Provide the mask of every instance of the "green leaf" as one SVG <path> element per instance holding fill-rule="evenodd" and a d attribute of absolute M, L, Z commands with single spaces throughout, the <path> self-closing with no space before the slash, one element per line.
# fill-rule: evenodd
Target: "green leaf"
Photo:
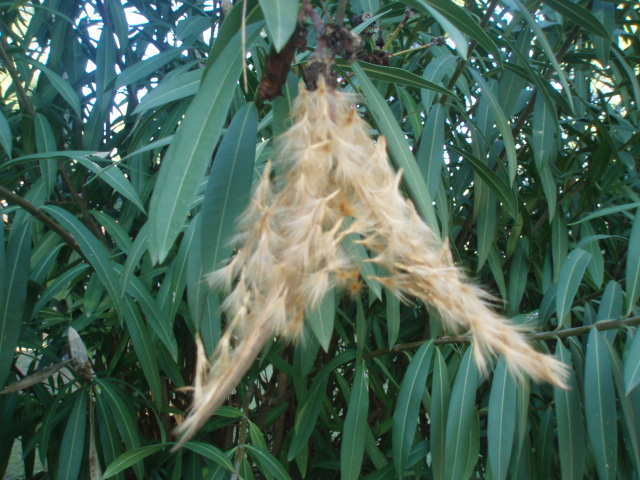
<path fill-rule="evenodd" d="M 419 348 L 408 367 L 399 389 L 396 405 L 393 415 L 392 446 L 393 458 L 398 478 L 403 476 L 414 439 L 419 417 L 420 402 L 424 392 L 434 349 L 433 341 L 427 341 Z"/>
<path fill-rule="evenodd" d="M 68 287 L 75 281 L 82 277 L 90 267 L 86 264 L 79 264 L 67 270 L 55 279 L 40 296 L 33 309 L 33 316 L 36 316 L 51 299 L 59 292 Z"/>
<path fill-rule="evenodd" d="M 556 300 L 556 308 L 558 321 L 560 328 L 570 326 L 570 312 L 572 304 L 581 282 L 590 259 L 590 255 L 582 249 L 575 249 L 569 255 L 560 272 Z"/>
<path fill-rule="evenodd" d="M 139 61 L 124 69 L 117 77 L 115 83 L 115 88 L 117 89 L 123 86 L 129 85 L 139 80 L 144 79 L 151 74 L 155 74 L 163 67 L 173 60 L 180 56 L 183 50 L 182 48 L 173 48 L 159 53 L 143 60 Z"/>
<path fill-rule="evenodd" d="M 494 172 L 484 163 L 467 151 L 452 145 L 447 145 L 447 149 L 449 149 L 468 160 L 474 171 L 489 187 L 503 204 L 508 213 L 514 218 L 518 218 L 518 210 L 517 197 L 514 191 Z"/>
<path fill-rule="evenodd" d="M 618 394 L 618 401 L 621 408 L 623 421 L 621 422 L 625 441 L 624 445 L 632 458 L 636 471 L 640 471 L 640 442 L 638 432 L 635 427 L 636 422 L 632 397 L 626 394 L 625 384 L 622 363 L 617 353 L 609 341 L 605 341 L 608 351 L 612 369 L 613 376 Z"/>
<path fill-rule="evenodd" d="M 264 449 L 253 445 L 244 445 L 247 451 L 262 468 L 264 470 L 272 475 L 279 480 L 286 480 L 291 478 L 283 466 L 271 453 Z"/>
<path fill-rule="evenodd" d="M 211 169 L 202 207 L 200 238 L 202 255 L 201 260 L 204 273 L 209 273 L 220 267 L 230 256 L 234 247 L 229 241 L 235 233 L 235 222 L 248 204 L 254 173 L 255 149 L 258 118 L 256 104 L 250 103 L 239 109 L 228 128 L 218 150 Z"/>
<path fill-rule="evenodd" d="M 472 438 L 473 430 L 473 424 L 476 418 L 475 403 L 478 378 L 478 370 L 472 355 L 473 347 L 469 347 L 463 358 L 455 378 L 451 394 L 451 400 L 448 413 L 446 432 L 445 479 L 466 480 L 467 476 L 469 455 L 477 438 Z M 473 466 L 478 461 L 476 457 Z"/>
<path fill-rule="evenodd" d="M 361 61 L 355 61 L 350 67 L 357 75 L 356 68 L 366 73 L 369 78 L 392 84 L 419 88 L 447 95 L 453 98 L 457 98 L 454 92 L 409 71 L 397 67 L 383 66 Z M 349 68 L 349 63 L 338 61 L 336 63 L 344 68 Z"/>
<path fill-rule="evenodd" d="M 585 30 L 591 33 L 604 38 L 610 38 L 611 34 L 607 30 L 594 14 L 578 3 L 568 0 L 544 0 L 544 3 Z"/>
<path fill-rule="evenodd" d="M 76 92 L 68 82 L 55 72 L 38 61 L 25 57 L 21 57 L 26 61 L 43 72 L 56 90 L 72 108 L 77 118 L 82 118 L 81 111 L 80 101 Z"/>
<path fill-rule="evenodd" d="M 585 373 L 585 411 L 588 436 L 599 479 L 616 479 L 617 447 L 617 420 L 615 395 L 609 356 L 605 336 L 596 329 L 592 328 L 588 338 Z"/>
<path fill-rule="evenodd" d="M 626 271 L 626 292 L 627 314 L 629 316 L 633 308 L 637 303 L 640 298 L 640 207 L 636 212 L 635 217 L 629 238 L 629 242 L 627 254 Z"/>
<path fill-rule="evenodd" d="M 444 163 L 444 130 L 446 117 L 444 107 L 438 103 L 432 107 L 427 118 L 416 159 L 425 180 L 428 193 L 431 198 L 435 198 L 437 191 L 437 187 L 441 180 L 441 175 Z"/>
<path fill-rule="evenodd" d="M 335 313 L 335 293 L 332 289 L 325 296 L 318 306 L 312 309 L 308 312 L 306 322 L 314 334 L 318 342 L 325 352 L 329 351 L 330 344 L 334 329 Z"/>
<path fill-rule="evenodd" d="M 270 39 L 272 42 L 276 52 L 280 52 L 292 35 L 296 27 L 298 15 L 300 7 L 298 0 L 260 0 L 260 4 L 264 15 Z"/>
<path fill-rule="evenodd" d="M 630 204 L 612 206 L 603 208 L 589 214 L 577 221 L 571 223 L 568 225 L 575 225 L 592 220 L 593 219 L 626 211 L 632 209 L 636 208 L 640 208 L 640 202 L 628 203 Z"/>
<path fill-rule="evenodd" d="M 436 9 L 441 13 L 454 25 L 463 33 L 475 40 L 492 53 L 495 59 L 501 59 L 498 47 L 487 33 L 479 24 L 475 18 L 465 9 L 455 3 L 448 0 L 403 0 L 402 2 L 423 12 L 428 11 L 425 6 L 430 5 Z"/>
<path fill-rule="evenodd" d="M 509 181 L 509 185 L 513 183 L 515 178 L 517 167 L 517 160 L 515 147 L 515 143 L 512 132 L 507 119 L 498 100 L 483 78 L 481 74 L 473 68 L 469 68 L 468 70 L 474 78 L 482 90 L 482 98 L 486 98 L 490 108 L 495 118 L 496 125 L 502 136 L 507 157 Z"/>
<path fill-rule="evenodd" d="M 104 473 L 102 478 L 105 479 L 109 478 L 142 461 L 146 458 L 163 449 L 170 445 L 168 442 L 159 444 L 142 447 L 125 453 L 116 458 L 113 462 L 110 463 Z M 63 478 L 76 478 L 74 477 L 60 477 Z"/>
<path fill-rule="evenodd" d="M 109 260 L 110 254 L 106 247 L 95 237 L 88 230 L 78 219 L 68 212 L 60 207 L 48 205 L 40 209 L 52 217 L 72 234 L 89 262 L 95 270 L 98 276 L 112 298 L 117 310 L 122 314 L 123 308 L 118 277 L 113 266 L 114 264 Z"/>
<path fill-rule="evenodd" d="M 60 446 L 60 454 L 56 471 L 56 478 L 63 479 L 72 479 L 79 478 L 80 470 L 85 448 L 85 440 L 88 414 L 87 409 L 89 394 L 88 389 L 85 387 L 79 390 L 66 425 Z"/>
<path fill-rule="evenodd" d="M 389 289 L 385 288 L 386 312 L 386 317 L 388 337 L 388 344 L 389 348 L 393 348 L 397 341 L 400 329 L 401 316 L 400 303 L 400 299 Z"/>
<path fill-rule="evenodd" d="M 144 324 L 138 308 L 131 298 L 125 297 L 124 299 L 125 313 L 124 318 L 132 341 L 133 347 L 145 377 L 152 391 L 153 397 L 159 406 L 162 396 L 161 382 L 152 337 Z"/>
<path fill-rule="evenodd" d="M 105 399 L 111 413 L 111 417 L 114 421 L 127 450 L 131 451 L 141 447 L 138 429 L 128 402 L 116 386 L 112 385 L 108 380 L 103 380 L 95 378 L 95 382 L 99 389 L 99 395 Z M 144 463 L 139 461 L 133 465 L 134 470 L 139 479 L 145 478 L 144 473 Z"/>
<path fill-rule="evenodd" d="M 568 236 L 568 229 L 564 215 L 561 209 L 559 209 L 559 214 L 555 216 L 551 224 L 552 231 L 551 246 L 553 262 L 554 281 L 558 281 L 561 270 L 564 263 L 567 259 L 568 245 L 569 241 Z"/>
<path fill-rule="evenodd" d="M 37 148 L 39 152 L 55 151 L 57 147 L 53 131 L 49 122 L 44 115 L 37 113 L 34 119 L 34 124 Z M 45 184 L 46 195 L 49 196 L 53 190 L 56 181 L 57 173 L 57 163 L 55 159 L 43 159 L 39 161 L 42 174 L 42 178 Z"/>
<path fill-rule="evenodd" d="M 583 480 L 585 465 L 585 441 L 584 422 L 581 405 L 580 394 L 576 380 L 576 376 L 571 364 L 570 354 L 559 339 L 556 344 L 556 359 L 568 366 L 569 374 L 565 380 L 569 389 L 554 388 L 554 396 L 557 419 L 558 439 L 561 472 L 563 479 L 572 480 Z"/>
<path fill-rule="evenodd" d="M 175 75 L 164 79 L 152 90 L 142 98 L 134 113 L 138 114 L 170 103 L 185 98 L 196 95 L 199 89 L 203 73 L 203 68 Z"/>
<path fill-rule="evenodd" d="M 435 348 L 435 354 L 431 400 L 432 398 L 430 417 L 431 423 L 430 442 L 433 476 L 435 480 L 442 480 L 445 478 L 444 474 L 446 450 L 446 429 L 451 390 L 447 365 L 440 351 L 440 348 Z"/>
<path fill-rule="evenodd" d="M 479 272 L 485 263 L 489 255 L 491 248 L 496 240 L 497 210 L 497 201 L 493 192 L 487 192 L 486 197 L 479 208 L 479 213 L 477 219 L 478 262 L 475 272 Z"/>
<path fill-rule="evenodd" d="M 201 442 L 191 441 L 185 444 L 184 448 L 188 449 L 213 461 L 224 468 L 228 471 L 233 472 L 234 470 L 233 465 L 227 456 L 219 449 L 213 445 Z"/>
<path fill-rule="evenodd" d="M 572 109 L 573 107 L 573 100 L 570 87 L 565 74 L 560 65 L 554 53 L 553 49 L 544 33 L 534 17 L 529 11 L 527 7 L 522 4 L 521 0 L 511 0 L 516 7 L 518 14 L 522 15 L 525 20 L 533 31 L 537 38 L 537 41 L 541 43 L 543 52 L 550 62 L 560 81 L 563 87 L 566 98 Z"/>
<path fill-rule="evenodd" d="M 32 244 L 32 225 L 28 220 L 18 226 L 14 225 L 9 239 L 5 257 L 4 242 L 4 221 L 2 227 L 0 254 L 0 278 L 0 287 L 3 291 L 0 295 L 0 388 L 4 386 L 9 374 L 21 333 L 24 309 L 27 298 L 27 288 L 29 273 L 29 266 Z"/>
<path fill-rule="evenodd" d="M 425 8 L 428 13 L 439 23 L 442 29 L 447 32 L 447 36 L 452 40 L 458 53 L 463 60 L 468 60 L 469 48 L 469 42 L 465 36 L 458 28 L 436 9 L 426 4 Z"/>
<path fill-rule="evenodd" d="M 536 166 L 539 172 L 547 168 L 549 163 L 554 163 L 558 150 L 557 146 L 556 133 L 558 129 L 557 119 L 554 112 L 548 108 L 542 95 L 537 95 L 535 102 L 532 123 L 531 148 Z"/>
<path fill-rule="evenodd" d="M 363 461 L 365 440 L 365 433 L 367 425 L 367 419 L 369 404 L 368 374 L 365 362 L 360 360 L 356 368 L 353 386 L 344 423 L 340 457 L 341 480 L 354 480 L 359 478 Z"/>
<path fill-rule="evenodd" d="M 517 245 L 516 250 L 512 258 L 511 273 L 509 280 L 508 313 L 514 316 L 518 313 L 521 302 L 525 292 L 530 266 L 530 247 L 528 238 L 525 237 L 520 239 Z"/>
<path fill-rule="evenodd" d="M 516 386 L 514 377 L 509 371 L 505 358 L 501 356 L 498 361 L 497 367 L 493 379 L 489 401 L 487 430 L 488 452 L 492 475 L 494 479 L 506 479 L 515 436 L 516 418 Z"/>
<path fill-rule="evenodd" d="M 430 61 L 424 70 L 422 78 L 438 86 L 441 86 L 442 81 L 447 74 L 452 75 L 454 71 L 454 66 L 459 57 L 450 54 L 437 57 Z M 436 95 L 436 91 L 431 88 L 427 89 L 421 89 L 422 104 L 425 110 L 425 113 L 429 112 L 432 107 L 433 101 Z M 453 92 L 452 93 L 447 96 L 451 96 Z"/>
<path fill-rule="evenodd" d="M 239 31 L 216 60 L 203 79 L 198 93 L 192 102 L 176 135 L 164 158 L 151 200 L 149 216 L 149 249 L 153 263 L 160 263 L 164 261 L 176 238 L 182 229 L 196 192 L 193 187 L 204 174 L 222 130 L 241 68 L 241 33 Z M 248 46 L 259 36 L 261 24 L 247 26 L 246 37 Z"/>
<path fill-rule="evenodd" d="M 604 256 L 599 242 L 600 236 L 595 235 L 595 232 L 590 223 L 583 223 L 580 228 L 581 239 L 577 247 L 586 250 L 591 256 L 591 260 L 587 268 L 587 270 L 595 284 L 599 287 L 601 286 L 604 280 Z"/>
<path fill-rule="evenodd" d="M 637 329 L 627 353 L 624 365 L 624 376 L 626 388 L 626 393 L 627 395 L 640 384 L 640 333 Z"/>
<path fill-rule="evenodd" d="M 388 149 L 396 168 L 404 170 L 403 180 L 417 209 L 431 229 L 435 232 L 439 232 L 438 224 L 436 219 L 431 197 L 429 196 L 427 187 L 407 143 L 405 137 L 383 97 L 373 85 L 357 61 L 351 66 L 357 77 L 366 99 L 368 107 L 376 122 L 377 127 L 386 138 Z"/>
<path fill-rule="evenodd" d="M 91 172 L 95 173 L 97 177 L 103 180 L 115 190 L 133 203 L 141 212 L 146 213 L 139 195 L 126 177 L 119 169 L 116 164 L 112 164 L 105 168 L 100 167 L 98 164 L 86 157 L 75 157 L 76 160 Z"/>
<path fill-rule="evenodd" d="M 3 112 L 0 109 L 0 144 L 3 148 L 10 160 L 12 158 L 13 140 L 13 136 L 10 127 L 9 123 L 6 118 Z"/>
<path fill-rule="evenodd" d="M 127 252 L 127 258 L 124 265 L 124 269 L 122 271 L 122 283 L 121 294 L 125 293 L 132 275 L 134 271 L 137 267 L 140 260 L 146 251 L 147 237 L 147 232 L 148 228 L 146 222 L 138 231 L 137 235 L 131 246 Z"/>
<path fill-rule="evenodd" d="M 306 402 L 297 410 L 294 426 L 294 433 L 287 456 L 288 461 L 293 460 L 302 451 L 313 431 L 318 420 L 324 399 L 326 398 L 326 390 L 329 378 L 329 373 L 339 366 L 354 359 L 355 357 L 355 351 L 351 350 L 343 353 L 332 359 L 316 376 L 310 389 Z"/>

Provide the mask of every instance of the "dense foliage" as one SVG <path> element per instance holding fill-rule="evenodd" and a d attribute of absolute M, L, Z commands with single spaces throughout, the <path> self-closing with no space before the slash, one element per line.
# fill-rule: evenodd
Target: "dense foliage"
<path fill-rule="evenodd" d="M 201 279 L 231 256 L 234 224 L 273 149 L 273 138 L 287 128 L 290 108 L 309 52 L 298 52 L 280 98 L 262 102 L 256 93 L 270 54 L 283 47 L 293 31 L 300 7 L 298 0 L 246 0 L 237 2 L 103 1 L 41 0 L 0 5 L 0 196 L 4 228 L 0 230 L 0 386 L 10 386 L 0 397 L 0 473 L 6 470 L 14 442 L 22 442 L 24 477 L 46 470 L 46 478 L 312 478 L 568 478 L 640 478 L 640 179 L 637 168 L 640 155 L 640 8 L 635 1 L 540 1 L 367 0 L 312 2 L 326 23 L 345 5 L 344 25 L 363 34 L 364 43 L 358 64 L 338 63 L 342 90 L 360 92 L 360 110 L 375 131 L 387 138 L 392 165 L 405 167 L 404 189 L 452 247 L 456 262 L 494 294 L 503 313 L 533 331 L 537 348 L 555 355 L 570 367 L 569 391 L 515 380 L 499 359 L 485 378 L 478 374 L 466 337 L 445 337 L 434 311 L 417 304 L 403 304 L 372 282 L 355 296 L 333 295 L 309 316 L 305 340 L 294 346 L 274 339 L 227 402 L 186 447 L 171 454 L 172 429 L 188 409 L 197 331 L 211 353 L 225 323 L 218 310 L 220 298 Z M 316 38 L 307 19 L 309 50 Z"/>

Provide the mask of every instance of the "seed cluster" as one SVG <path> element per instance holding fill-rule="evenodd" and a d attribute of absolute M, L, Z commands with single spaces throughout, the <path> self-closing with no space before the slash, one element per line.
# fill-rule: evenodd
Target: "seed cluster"
<path fill-rule="evenodd" d="M 526 373 L 535 379 L 563 386 L 564 366 L 551 357 L 535 351 L 517 330 L 487 305 L 488 295 L 468 282 L 460 270 L 454 266 L 449 249 L 421 219 L 412 204 L 399 190 L 402 172 L 395 172 L 390 168 L 383 136 L 374 142 L 368 134 L 368 125 L 361 119 L 349 95 L 331 90 L 321 78 L 316 91 L 308 91 L 302 87 L 293 109 L 294 125 L 277 140 L 275 161 L 267 166 L 249 206 L 240 221 L 236 241 L 239 249 L 229 264 L 209 276 L 210 283 L 228 294 L 222 306 L 229 322 L 210 363 L 199 346 L 193 407 L 187 419 L 178 428 L 183 444 L 214 413 L 241 379 L 267 341 L 279 334 L 295 341 L 303 330 L 305 313 L 319 304 L 327 293 L 336 288 L 352 292 L 360 292 L 362 259 L 352 245 L 361 244 L 368 250 L 379 274 L 366 279 L 381 283 L 406 302 L 416 298 L 438 309 L 446 327 L 453 332 L 467 331 L 472 337 L 476 363 L 484 371 L 489 357 L 502 353 L 516 375 Z"/>

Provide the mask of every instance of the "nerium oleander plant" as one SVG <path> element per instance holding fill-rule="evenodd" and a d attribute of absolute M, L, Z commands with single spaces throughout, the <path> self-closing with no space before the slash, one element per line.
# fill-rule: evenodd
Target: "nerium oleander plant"
<path fill-rule="evenodd" d="M 192 407 L 186 420 L 177 427 L 183 445 L 220 406 L 245 374 L 264 345 L 276 335 L 295 341 L 302 335 L 306 313 L 317 306 L 334 287 L 357 294 L 362 287 L 361 269 L 362 261 L 352 246 L 359 243 L 368 249 L 379 274 L 365 279 L 381 283 L 405 302 L 417 299 L 437 309 L 446 328 L 453 333 L 470 332 L 475 360 L 481 372 L 487 372 L 487 358 L 502 354 L 515 376 L 526 374 L 537 380 L 564 387 L 565 366 L 552 357 L 533 350 L 518 328 L 491 308 L 489 295 L 466 279 L 464 273 L 453 264 L 450 250 L 419 216 L 411 201 L 404 197 L 399 188 L 403 171 L 395 172 L 389 164 L 384 137 L 370 138 L 368 126 L 355 107 L 353 96 L 333 89 L 322 78 L 313 92 L 302 86 L 292 111 L 294 124 L 277 139 L 275 160 L 267 165 L 250 203 L 239 222 L 235 242 L 239 249 L 228 265 L 207 276 L 211 285 L 227 294 L 222 308 L 228 319 L 227 327 L 210 360 L 199 344 Z"/>

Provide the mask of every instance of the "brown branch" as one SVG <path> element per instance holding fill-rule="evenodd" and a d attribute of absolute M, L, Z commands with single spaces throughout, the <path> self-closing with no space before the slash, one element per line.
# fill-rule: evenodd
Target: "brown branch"
<path fill-rule="evenodd" d="M 0 36 L 0 57 L 14 84 L 19 101 L 22 106 L 31 118 L 34 118 L 36 114 L 35 108 L 31 102 L 29 96 L 26 91 L 21 82 L 20 77 L 13 63 L 12 57 L 8 55 L 7 51 L 10 47 L 6 40 L 5 36 L 4 34 Z"/>
<path fill-rule="evenodd" d="M 631 317 L 606 321 L 601 321 L 591 325 L 558 330 L 535 333 L 524 335 L 533 341 L 544 340 L 549 340 L 582 335 L 590 331 L 594 327 L 599 331 L 605 331 L 625 327 L 640 325 L 640 316 Z M 409 351 L 417 349 L 428 340 L 422 340 L 403 344 L 399 344 L 390 349 L 380 349 L 363 354 L 363 358 L 371 358 L 397 352 Z M 434 339 L 434 345 L 457 344 L 469 343 L 473 340 L 471 336 L 466 335 L 462 336 L 447 336 Z"/>
<path fill-rule="evenodd" d="M 74 200 L 77 204 L 87 225 L 91 231 L 101 242 L 107 246 L 109 246 L 108 242 L 91 215 L 82 196 L 78 192 L 71 180 L 60 158 L 58 161 L 58 168 L 61 173 L 62 177 Z"/>
<path fill-rule="evenodd" d="M 5 187 L 0 185 L 0 195 L 11 202 L 21 207 L 32 215 L 32 216 L 40 221 L 59 236 L 72 248 L 84 258 L 88 262 L 86 257 L 80 248 L 77 242 L 73 236 L 59 224 L 54 220 L 44 214 L 39 208 L 15 193 Z"/>
<path fill-rule="evenodd" d="M 452 90 L 468 64 L 468 60 L 462 59 L 458 64 L 447 86 L 447 89 Z M 485 30 L 488 25 L 492 15 L 493 15 L 498 4 L 498 0 L 493 0 L 488 7 L 486 13 L 480 23 L 480 27 Z M 470 40 L 467 56 L 469 59 L 477 46 L 477 40 Z M 444 106 L 448 98 L 448 94 L 440 94 L 439 103 Z"/>

